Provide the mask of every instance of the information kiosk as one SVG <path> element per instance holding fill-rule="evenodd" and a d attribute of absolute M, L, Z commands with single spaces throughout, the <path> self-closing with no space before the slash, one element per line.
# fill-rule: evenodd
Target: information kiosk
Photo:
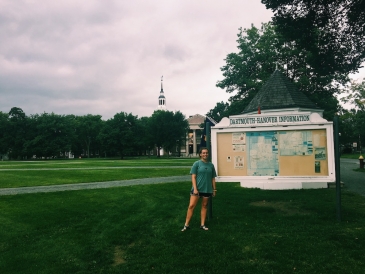
<path fill-rule="evenodd" d="M 334 146 L 333 141 L 333 123 L 321 118 L 322 111 L 317 109 L 304 109 L 299 106 L 287 107 L 279 109 L 268 106 L 266 111 L 257 111 L 240 115 L 232 116 L 223 119 L 211 129 L 212 151 L 212 161 L 217 168 L 217 182 L 239 182 L 242 187 L 266 189 L 293 189 L 316 188 L 327 188 L 329 182 L 335 182 Z"/>

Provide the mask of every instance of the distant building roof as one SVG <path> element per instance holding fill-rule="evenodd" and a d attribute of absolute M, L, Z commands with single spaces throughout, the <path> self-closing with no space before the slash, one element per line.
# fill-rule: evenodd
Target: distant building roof
<path fill-rule="evenodd" d="M 205 116 L 198 114 L 194 114 L 196 115 L 191 116 L 187 119 L 190 126 L 190 129 L 201 129 L 200 126 L 201 125 L 205 123 L 205 119 L 208 119 L 213 127 L 214 125 L 218 123 L 213 119 L 211 117 Z"/>
<path fill-rule="evenodd" d="M 191 129 L 200 129 L 200 125 L 205 122 L 205 116 L 198 114 L 194 114 L 196 115 L 190 116 L 189 116 L 188 120 L 187 118 L 190 128 Z"/>
<path fill-rule="evenodd" d="M 274 72 L 268 80 L 263 86 L 252 100 L 246 107 L 242 113 L 257 112 L 259 107 L 262 112 L 262 110 L 277 109 L 292 108 L 294 107 L 312 109 L 320 109 L 301 92 L 298 89 L 285 75 L 278 70 L 275 70 Z"/>

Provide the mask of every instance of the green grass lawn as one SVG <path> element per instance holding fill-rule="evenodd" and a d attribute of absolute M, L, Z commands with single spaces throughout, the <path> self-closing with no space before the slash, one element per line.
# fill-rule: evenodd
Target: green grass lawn
<path fill-rule="evenodd" d="M 0 162 L 0 188 L 7 188 L 33 186 L 39 186 L 69 184 L 78 183 L 99 182 L 158 177 L 189 175 L 191 166 L 196 159 L 169 159 L 163 158 L 161 159 L 142 159 L 120 160 L 103 160 L 95 159 L 52 161 L 6 161 Z"/>
<path fill-rule="evenodd" d="M 213 201 L 213 217 L 206 223 L 210 231 L 199 230 L 199 209 L 197 209 L 191 223 L 192 230 L 180 232 L 184 222 L 189 196 L 190 182 L 134 186 L 106 189 L 2 196 L 0 200 L 0 259 L 1 273 L 363 273 L 365 265 L 365 198 L 351 193 L 342 192 L 342 223 L 336 223 L 335 189 L 270 191 L 242 188 L 236 183 L 219 183 L 217 196 Z"/>
<path fill-rule="evenodd" d="M 86 158 L 84 159 L 51 160 L 20 161 L 0 161 L 0 169 L 29 169 L 52 168 L 87 168 L 94 167 L 92 168 L 115 167 L 123 167 L 146 166 L 191 166 L 194 161 L 198 160 L 198 158 L 145 158 L 135 159 L 135 158 L 123 160 L 111 159 L 88 159 Z"/>
<path fill-rule="evenodd" d="M 116 188 L 0 196 L 0 273 L 203 273 L 363 273 L 365 266 L 365 197 L 342 190 L 342 222 L 336 222 L 336 196 L 335 189 L 273 191 L 241 188 L 238 183 L 217 183 L 217 196 L 213 200 L 213 217 L 205 224 L 211 229 L 205 232 L 199 229 L 199 208 L 197 208 L 191 223 L 192 230 L 180 232 L 185 220 L 191 182 L 130 186 Z M 131 159 L 119 161 L 89 160 L 76 164 L 80 160 L 68 161 L 22 162 L 0 162 L 0 187 L 11 187 L 116 180 L 189 174 L 191 164 L 197 159 L 162 159 L 140 160 Z M 73 165 L 79 165 L 81 169 L 72 169 Z"/>
<path fill-rule="evenodd" d="M 161 177 L 174 176 L 189 175 L 190 167 L 185 168 L 148 168 L 138 169 L 134 168 L 122 169 L 107 169 L 103 170 L 95 169 L 91 170 L 87 169 L 81 170 L 45 170 L 11 171 L 0 171 L 0 188 L 12 188 L 16 187 L 39 186 L 56 185 L 80 183 L 99 182 L 136 179 L 144 178 Z"/>
<path fill-rule="evenodd" d="M 355 154 L 341 154 L 340 158 L 341 156 L 341 158 L 354 159 L 359 159 L 359 158 L 361 154 L 364 158 L 365 156 L 365 154 L 353 153 Z"/>

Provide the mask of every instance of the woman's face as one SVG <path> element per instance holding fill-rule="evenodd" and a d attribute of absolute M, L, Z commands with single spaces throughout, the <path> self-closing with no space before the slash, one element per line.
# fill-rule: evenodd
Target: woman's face
<path fill-rule="evenodd" d="M 204 160 L 207 160 L 209 155 L 209 153 L 207 149 L 203 149 L 200 154 L 200 158 Z"/>

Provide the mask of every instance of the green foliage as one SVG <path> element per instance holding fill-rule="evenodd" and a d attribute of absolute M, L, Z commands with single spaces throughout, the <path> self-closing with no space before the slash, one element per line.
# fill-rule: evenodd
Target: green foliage
<path fill-rule="evenodd" d="M 128 114 L 124 112 L 116 113 L 113 118 L 106 121 L 105 125 L 102 130 L 100 137 L 107 151 L 112 151 L 114 150 L 118 152 L 120 157 L 123 159 L 124 155 L 133 151 L 134 136 L 138 135 L 137 128 L 137 116 L 133 116 L 132 113 Z"/>
<path fill-rule="evenodd" d="M 291 1 L 283 0 L 262 0 L 261 2 L 274 12 L 273 22 L 277 27 L 277 31 L 304 53 L 307 56 L 306 61 L 310 68 L 319 76 L 324 77 L 329 76 L 334 79 L 338 75 L 346 75 L 356 71 L 361 65 L 365 57 L 365 42 L 364 38 L 365 30 L 365 2 L 361 0 L 330 0 L 326 1 L 308 0 L 295 0 Z"/>
<path fill-rule="evenodd" d="M 211 109 L 206 115 L 212 118 L 219 123 L 222 119 L 222 118 L 230 116 L 229 115 L 229 103 L 225 103 L 222 101 L 216 104 L 215 108 Z M 201 125 L 201 128 L 204 128 L 205 125 Z"/>
<path fill-rule="evenodd" d="M 353 105 L 357 109 L 362 110 L 360 111 L 365 111 L 365 79 L 362 79 L 362 82 L 359 83 L 353 80 L 351 81 L 350 85 L 346 87 L 345 92 L 346 92 L 346 96 L 341 99 L 343 103 L 349 103 Z"/>
<path fill-rule="evenodd" d="M 74 117 L 70 116 L 44 113 L 40 115 L 34 115 L 27 119 L 30 125 L 29 129 L 31 133 L 30 138 L 24 145 L 29 157 L 36 155 L 39 157 L 60 157 L 60 152 L 63 154 L 70 151 L 75 136 L 74 125 L 73 127 Z"/>
<path fill-rule="evenodd" d="M 346 83 L 348 78 L 338 74 L 322 75 L 308 65 L 308 56 L 305 51 L 298 48 L 295 43 L 289 42 L 284 36 L 277 32 L 276 27 L 269 23 L 262 25 L 261 30 L 253 26 L 249 29 L 240 29 L 237 42 L 238 52 L 228 54 L 225 60 L 227 64 L 221 68 L 224 78 L 223 80 L 217 82 L 217 87 L 224 89 L 229 93 L 237 92 L 229 99 L 230 103 L 224 115 L 235 115 L 240 114 L 253 98 L 274 71 L 276 67 L 285 72 L 286 76 L 294 82 L 300 91 L 324 110 L 324 117 L 331 120 L 334 114 L 339 108 L 338 101 L 335 96 L 339 91 L 339 87 L 340 83 Z M 219 112 L 222 105 L 218 105 L 209 112 L 214 114 Z"/>
<path fill-rule="evenodd" d="M 223 73 L 224 79 L 217 82 L 217 87 L 224 89 L 229 93 L 238 92 L 230 98 L 230 102 L 243 102 L 241 107 L 243 107 L 249 103 L 251 98 L 254 96 L 261 87 L 263 83 L 271 74 L 275 70 L 276 56 L 275 52 L 276 48 L 274 43 L 278 43 L 273 28 L 270 24 L 263 24 L 261 30 L 253 26 L 249 29 L 239 29 L 238 38 L 237 42 L 239 51 L 238 53 L 232 53 L 228 54 L 225 60 L 227 64 L 220 68 Z"/>
<path fill-rule="evenodd" d="M 0 154 L 5 154 L 7 153 L 9 148 L 7 145 L 6 137 L 6 133 L 4 132 L 7 132 L 9 125 L 8 116 L 9 115 L 0 111 Z"/>
<path fill-rule="evenodd" d="M 358 83 L 354 81 L 351 81 L 350 85 L 345 88 L 346 96 L 341 99 L 344 103 L 350 103 L 354 108 L 349 110 L 345 109 L 342 110 L 342 114 L 340 117 L 340 121 L 341 143 L 346 147 L 351 147 L 355 141 L 358 145 L 359 149 L 365 147 L 365 80 L 361 81 L 363 82 Z"/>
<path fill-rule="evenodd" d="M 159 155 L 159 149 L 163 147 L 169 152 L 175 147 L 178 146 L 180 149 L 180 144 L 185 140 L 187 133 L 189 129 L 189 124 L 184 115 L 180 111 L 174 112 L 161 110 L 157 110 L 151 115 L 149 122 L 149 128 L 152 139 L 154 143 L 158 149 L 158 157 Z"/>
<path fill-rule="evenodd" d="M 155 146 L 152 136 L 153 131 L 151 132 L 149 127 L 149 123 L 150 117 L 141 117 L 141 118 L 137 120 L 137 133 L 134 139 L 134 150 L 135 152 L 139 152 L 139 156 L 140 155 L 144 154 L 144 152 L 149 151 L 151 151 Z"/>
<path fill-rule="evenodd" d="M 342 145 L 351 144 L 351 148 L 352 146 L 352 142 L 354 141 L 354 137 L 356 136 L 354 133 L 356 129 L 355 120 L 355 115 L 354 111 L 348 111 L 344 110 L 342 115 L 339 118 L 339 131 L 341 135 L 340 141 Z"/>
<path fill-rule="evenodd" d="M 79 116 L 75 116 L 75 125 L 74 125 L 77 138 L 76 139 L 73 147 L 73 151 L 76 152 L 76 156 L 81 154 L 81 151 L 85 151 L 86 156 L 90 158 L 91 150 L 94 155 L 101 150 L 100 146 L 101 146 L 98 136 L 104 124 L 104 123 L 101 119 L 101 115 L 97 115 L 87 114 L 89 115 Z"/>
<path fill-rule="evenodd" d="M 5 136 L 4 140 L 8 148 L 9 157 L 12 158 L 19 159 L 23 158 L 27 156 L 26 148 L 23 146 L 29 139 L 29 127 L 27 118 L 23 110 L 17 107 L 13 107 L 9 112 L 9 117 L 8 121 L 7 128 L 4 134 Z"/>
<path fill-rule="evenodd" d="M 351 146 L 355 141 L 358 145 L 358 149 L 363 148 L 365 144 L 365 111 L 355 110 L 353 109 L 349 111 L 344 110 L 342 115 L 340 117 L 340 126 L 341 140 L 341 144 Z"/>
<path fill-rule="evenodd" d="M 0 112 L 0 153 L 8 153 L 11 159 L 31 159 L 34 155 L 38 158 L 53 158 L 66 157 L 67 153 L 72 152 L 77 158 L 82 155 L 83 157 L 98 156 L 111 157 L 118 156 L 122 158 L 126 155 L 142 155 L 154 148 L 156 144 L 160 147 L 164 147 L 168 151 L 172 151 L 174 147 L 180 147 L 184 142 L 189 126 L 188 122 L 181 112 L 157 111 L 150 117 L 143 117 L 139 119 L 131 113 L 122 112 L 115 114 L 113 118 L 106 121 L 101 120 L 101 116 L 88 114 L 83 116 L 50 114 L 46 113 L 26 116 L 22 109 L 14 107 L 8 114 Z"/>

